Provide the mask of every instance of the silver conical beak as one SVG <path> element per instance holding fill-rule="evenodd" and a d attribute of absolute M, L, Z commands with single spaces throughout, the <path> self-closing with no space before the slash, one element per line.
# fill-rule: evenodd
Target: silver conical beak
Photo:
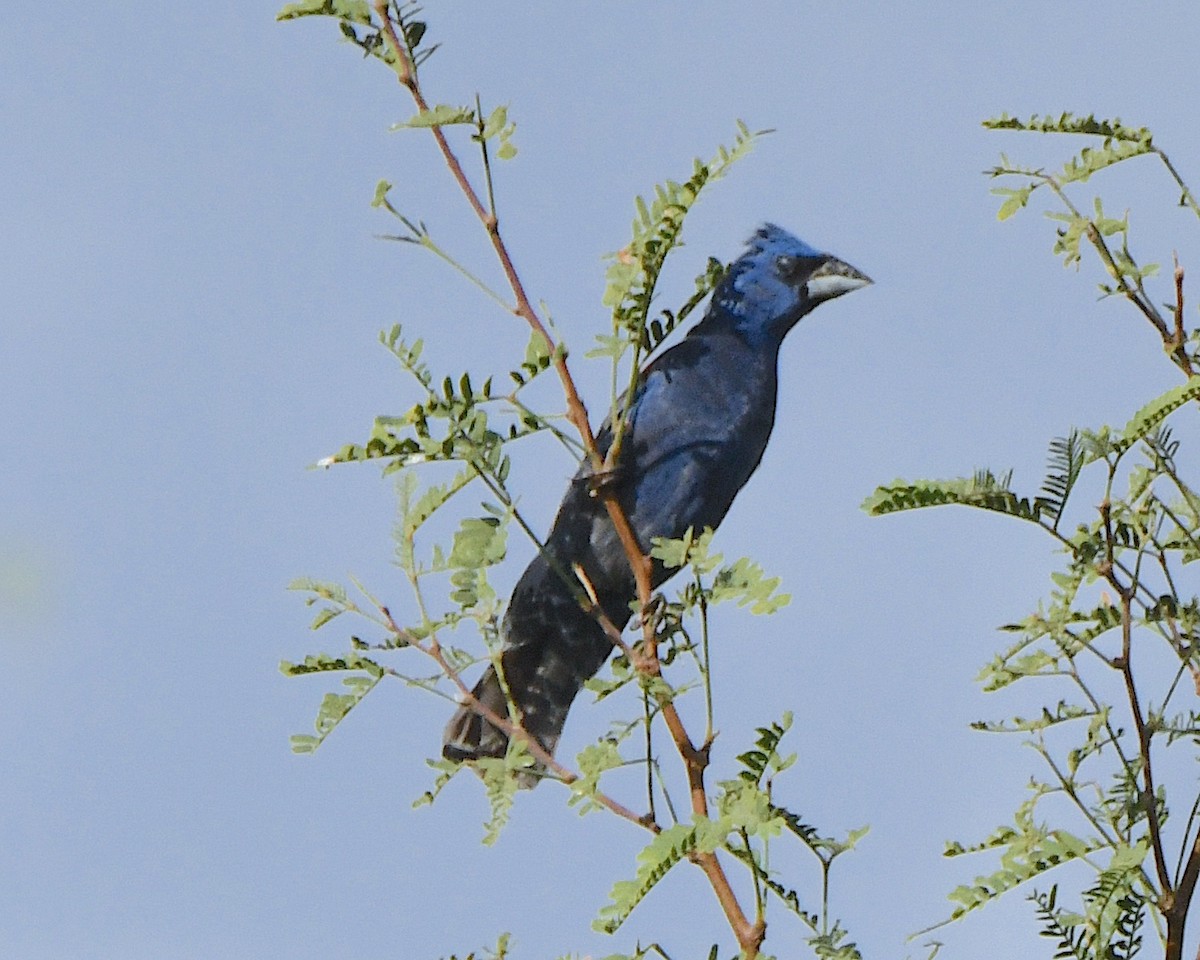
<path fill-rule="evenodd" d="M 806 283 L 809 299 L 815 302 L 822 302 L 871 284 L 872 280 L 854 267 L 836 258 L 829 258 L 812 273 Z"/>

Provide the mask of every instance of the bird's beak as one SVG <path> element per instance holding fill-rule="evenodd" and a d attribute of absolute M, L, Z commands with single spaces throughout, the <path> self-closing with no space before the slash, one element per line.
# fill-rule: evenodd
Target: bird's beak
<path fill-rule="evenodd" d="M 811 274 L 806 282 L 809 299 L 813 302 L 822 302 L 871 284 L 873 281 L 859 270 L 839 259 L 830 257 Z"/>

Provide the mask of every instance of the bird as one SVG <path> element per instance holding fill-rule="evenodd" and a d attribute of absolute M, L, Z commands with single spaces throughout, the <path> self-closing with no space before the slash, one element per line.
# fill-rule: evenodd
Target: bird
<path fill-rule="evenodd" d="M 763 457 L 776 417 L 779 349 L 790 330 L 819 304 L 873 283 L 864 273 L 833 255 L 815 249 L 781 227 L 766 222 L 752 235 L 743 254 L 729 266 L 714 288 L 704 316 L 681 341 L 649 363 L 639 375 L 627 412 L 618 461 L 599 478 L 586 460 L 570 482 L 547 539 L 514 587 L 501 627 L 500 676 L 491 664 L 471 692 L 476 700 L 503 718 L 511 716 L 553 756 L 570 707 L 584 683 L 600 669 L 615 647 L 594 613 L 596 605 L 619 630 L 628 624 L 637 587 L 630 563 L 597 489 L 602 483 L 619 502 L 642 549 L 649 550 L 653 537 L 680 539 L 690 530 L 716 529 Z M 465 701 L 444 730 L 443 757 L 460 762 L 505 756 L 509 737 Z M 610 417 L 595 435 L 597 451 L 606 457 L 615 437 Z M 655 590 L 675 572 L 653 559 L 650 579 Z"/>

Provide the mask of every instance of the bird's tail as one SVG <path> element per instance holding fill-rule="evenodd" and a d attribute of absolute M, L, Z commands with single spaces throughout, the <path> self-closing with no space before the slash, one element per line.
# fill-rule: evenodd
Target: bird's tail
<path fill-rule="evenodd" d="M 516 721 L 537 740 L 547 753 L 553 754 L 563 728 L 570 705 L 586 677 L 580 677 L 570 662 L 541 650 L 517 647 L 503 651 L 501 662 L 514 710 L 510 712 L 508 700 L 494 665 L 490 665 L 472 691 L 475 701 L 504 719 L 515 714 Z M 509 736 L 468 703 L 463 703 L 454 715 L 445 729 L 442 752 L 445 758 L 462 762 L 481 758 L 505 756 Z"/>
<path fill-rule="evenodd" d="M 445 758 L 459 762 L 487 757 L 501 757 L 505 755 L 509 738 L 507 734 L 490 722 L 470 704 L 463 704 L 453 715 L 444 732 L 442 753 Z M 509 713 L 506 698 L 494 666 L 490 666 L 471 692 L 477 701 L 501 717 L 507 717 Z"/>

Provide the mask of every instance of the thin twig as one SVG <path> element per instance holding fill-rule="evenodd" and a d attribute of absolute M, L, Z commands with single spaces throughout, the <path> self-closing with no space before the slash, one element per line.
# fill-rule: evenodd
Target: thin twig
<path fill-rule="evenodd" d="M 655 770 L 653 749 L 652 728 L 653 714 L 651 710 L 648 692 L 643 688 L 642 695 L 644 717 L 643 722 L 645 738 L 646 773 L 646 786 L 648 806 L 648 810 L 651 817 L 656 820 L 654 788 L 654 774 Z"/>
<path fill-rule="evenodd" d="M 1184 864 L 1184 856 L 1187 846 L 1186 841 L 1191 835 L 1192 828 L 1195 824 L 1198 813 L 1200 813 L 1200 795 L 1199 793 L 1193 803 L 1189 816 L 1185 825 L 1184 843 L 1181 847 L 1178 861 L 1176 865 L 1176 884 L 1179 884 Z"/>
<path fill-rule="evenodd" d="M 498 218 L 484 206 L 440 126 L 432 126 L 430 130 L 447 166 L 475 214 L 484 226 L 515 299 L 512 312 L 526 321 L 544 340 L 564 389 L 568 410 L 567 417 L 580 433 L 592 468 L 600 472 L 603 465 L 587 413 L 561 351 L 532 306 L 499 229 Z M 641 602 L 647 605 L 651 595 L 650 563 L 636 537 L 613 491 L 602 489 L 598 495 L 603 502 L 631 564 Z M 387 0 L 374 0 L 373 9 L 381 21 L 382 29 L 396 60 L 395 69 L 399 80 L 409 91 L 419 111 L 427 112 L 429 108 L 408 58 L 407 48 L 399 38 L 389 14 Z"/>
<path fill-rule="evenodd" d="M 1072 215 L 1086 222 L 1086 236 L 1097 252 L 1111 278 L 1115 281 L 1120 292 L 1137 308 L 1156 330 L 1176 365 L 1190 377 L 1193 373 L 1192 363 L 1181 346 L 1176 346 L 1176 340 L 1167 324 L 1151 300 L 1140 292 L 1142 285 L 1140 277 L 1137 282 L 1139 290 L 1132 288 L 1115 259 L 1104 238 L 1091 219 L 1083 216 L 1070 200 L 1055 177 L 1045 174 L 1035 175 L 1050 186 Z M 1174 171 L 1168 162 L 1168 167 L 1174 175 Z"/>
<path fill-rule="evenodd" d="M 1175 334 L 1175 346 L 1177 350 L 1181 350 L 1186 342 L 1186 334 L 1184 322 L 1184 297 L 1183 293 L 1184 271 L 1179 261 L 1177 252 L 1173 252 L 1174 269 L 1173 274 L 1176 292 L 1176 300 L 1174 308 Z"/>
<path fill-rule="evenodd" d="M 1181 190 L 1181 205 L 1186 205 L 1200 218 L 1200 205 L 1167 156 L 1161 149 L 1156 147 L 1152 150 L 1161 160 Z"/>

